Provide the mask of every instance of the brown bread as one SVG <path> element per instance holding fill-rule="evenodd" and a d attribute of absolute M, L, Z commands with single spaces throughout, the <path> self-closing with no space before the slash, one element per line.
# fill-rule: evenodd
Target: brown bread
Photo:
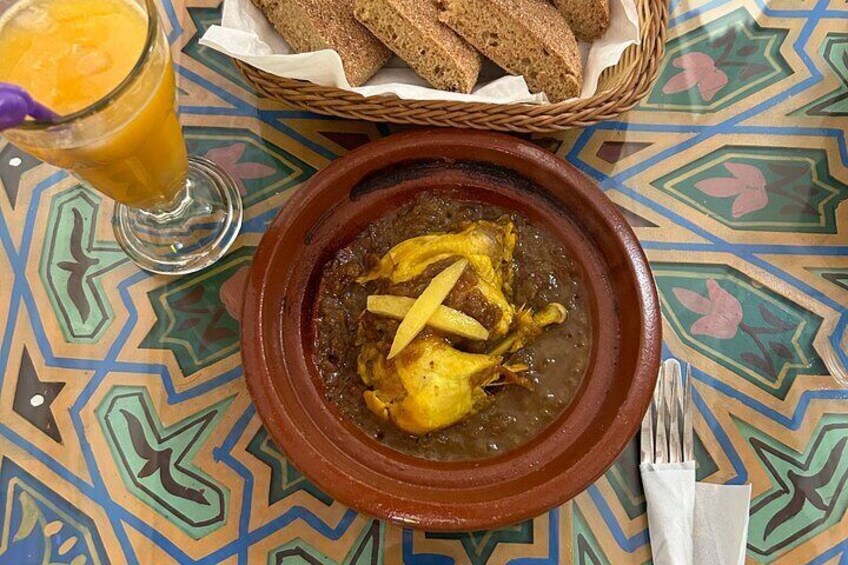
<path fill-rule="evenodd" d="M 532 91 L 545 91 L 550 101 L 555 102 L 578 96 L 582 86 L 582 64 L 574 35 L 561 14 L 546 0 L 441 0 L 442 11 L 440 19 L 486 56 L 510 73 L 523 75 Z"/>
<path fill-rule="evenodd" d="M 610 9 L 609 0 L 553 0 L 569 24 L 575 35 L 579 40 L 590 41 L 597 39 L 605 33 L 610 23 Z"/>
<path fill-rule="evenodd" d="M 391 52 L 352 16 L 354 0 L 252 0 L 285 39 L 294 51 L 299 53 L 329 49 L 337 51 L 341 58 L 348 82 L 353 86 L 359 86 L 363 84 L 385 65 L 391 56 Z"/>
<path fill-rule="evenodd" d="M 439 12 L 436 0 L 355 0 L 354 16 L 424 79 L 437 88 L 450 91 L 470 93 L 477 81 L 482 62 L 479 53 L 448 27 L 438 20 Z"/>

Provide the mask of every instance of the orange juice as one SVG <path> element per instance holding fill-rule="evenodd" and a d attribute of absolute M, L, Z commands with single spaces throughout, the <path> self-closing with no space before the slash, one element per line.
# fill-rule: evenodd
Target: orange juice
<path fill-rule="evenodd" d="M 182 186 L 187 166 L 186 151 L 175 109 L 175 79 L 167 43 L 162 32 L 134 0 L 31 0 L 16 3 L 0 20 L 0 81 L 21 85 L 37 100 L 68 119 L 46 130 L 38 131 L 25 127 L 9 130 L 4 133 L 12 142 L 45 161 L 70 170 L 97 189 L 116 200 L 133 207 L 148 208 L 169 202 Z"/>

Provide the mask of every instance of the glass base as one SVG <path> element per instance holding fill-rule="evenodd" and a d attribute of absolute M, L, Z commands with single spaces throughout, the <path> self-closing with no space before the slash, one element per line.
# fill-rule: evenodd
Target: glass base
<path fill-rule="evenodd" d="M 141 210 L 117 203 L 113 218 L 113 227 L 117 241 L 130 258 L 143 269 L 157 274 L 180 275 L 198 271 L 214 263 L 224 255 L 238 235 L 243 215 L 242 201 L 238 188 L 226 172 L 210 160 L 192 156 L 189 161 L 185 185 L 171 203 L 155 210 Z"/>

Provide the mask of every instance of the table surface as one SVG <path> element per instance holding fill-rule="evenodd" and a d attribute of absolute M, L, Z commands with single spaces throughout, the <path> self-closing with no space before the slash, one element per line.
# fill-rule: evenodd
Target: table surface
<path fill-rule="evenodd" d="M 227 58 L 198 45 L 198 36 L 221 19 L 217 1 L 163 2 L 163 11 L 180 72 L 180 105 L 189 150 L 217 161 L 235 177 L 244 195 L 247 219 L 235 248 L 222 262 L 199 274 L 173 279 L 141 273 L 117 248 L 110 230 L 111 204 L 60 170 L 41 164 L 0 139 L 0 414 L 0 562 L 7 563 L 319 563 L 645 563 L 650 553 L 635 441 L 595 485 L 567 504 L 533 520 L 498 531 L 445 535 L 401 530 L 356 514 L 319 491 L 293 468 L 264 431 L 245 388 L 238 352 L 238 309 L 246 268 L 265 228 L 280 206 L 314 173 L 353 148 L 402 128 L 293 112 L 256 97 Z M 848 149 L 848 11 L 844 0 L 745 0 L 673 0 L 667 54 L 653 90 L 637 108 L 620 119 L 562 135 L 533 137 L 596 179 L 630 221 L 649 255 L 664 310 L 665 354 L 691 362 L 694 371 L 698 476 L 707 482 L 753 484 L 748 562 L 848 564 L 848 391 L 837 379 L 848 375 L 848 203 Z"/>

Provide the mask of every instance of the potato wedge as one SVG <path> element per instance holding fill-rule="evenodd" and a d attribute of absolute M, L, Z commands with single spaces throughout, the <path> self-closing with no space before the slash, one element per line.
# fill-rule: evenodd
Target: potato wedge
<path fill-rule="evenodd" d="M 446 306 L 440 305 L 426 323 L 426 325 L 438 330 L 474 340 L 483 341 L 487 340 L 489 336 L 488 330 L 478 321 L 462 312 Z M 389 295 L 372 295 L 367 297 L 367 310 L 375 314 L 399 320 L 403 320 L 415 301 L 413 298 Z"/>
<path fill-rule="evenodd" d="M 397 355 L 421 332 L 430 318 L 442 303 L 458 281 L 470 261 L 464 258 L 454 263 L 435 276 L 427 287 L 415 301 L 401 322 L 396 333 L 387 359 L 391 359 Z"/>

